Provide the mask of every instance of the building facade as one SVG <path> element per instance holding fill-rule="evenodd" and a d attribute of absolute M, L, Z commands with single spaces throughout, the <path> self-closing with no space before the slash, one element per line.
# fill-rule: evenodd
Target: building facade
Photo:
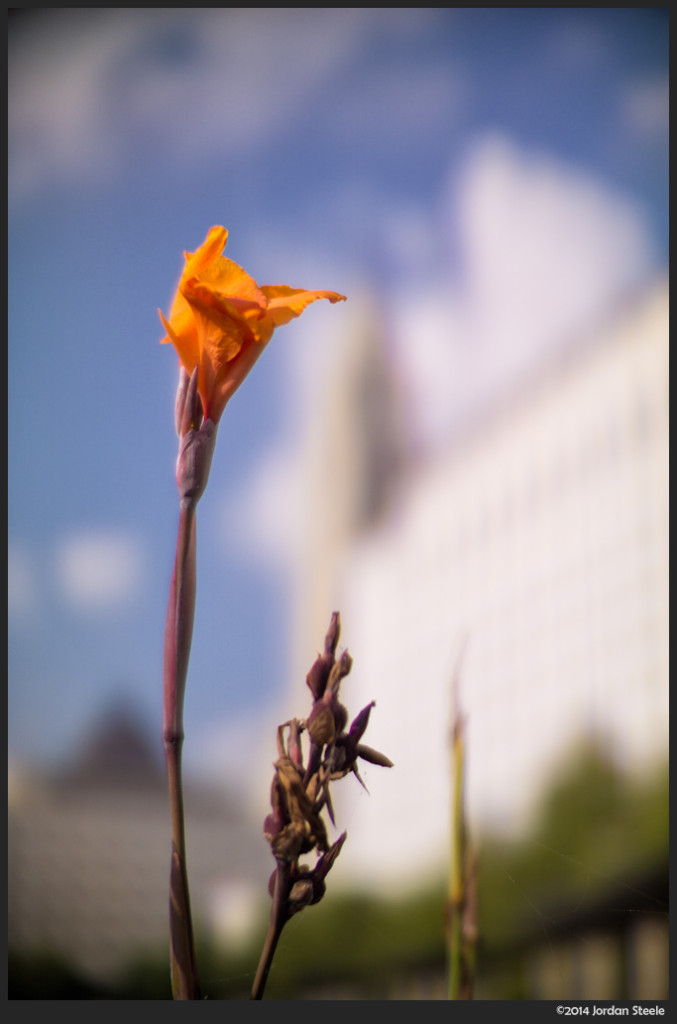
<path fill-rule="evenodd" d="M 135 957 L 155 956 L 168 950 L 170 838 L 169 805 L 165 772 L 144 732 L 129 714 L 115 712 L 100 725 L 73 766 L 49 777 L 10 771 L 8 826 L 8 940 L 10 952 L 53 954 L 95 982 L 104 983 L 135 963 Z M 223 919 L 249 926 L 267 910 L 267 881 L 270 870 L 270 853 L 261 836 L 260 824 L 250 821 L 241 807 L 224 792 L 188 783 L 186 790 L 186 830 L 193 914 L 198 935 L 216 940 L 231 938 L 220 931 Z"/>
<path fill-rule="evenodd" d="M 367 765 L 364 775 L 371 796 L 355 785 L 338 812 L 351 837 L 342 854 L 345 872 L 369 882 L 410 879 L 444 862 L 449 841 L 449 735 L 455 707 L 467 718 L 467 804 L 471 825 L 513 833 L 526 823 L 556 765 L 582 736 L 602 743 L 625 771 L 640 772 L 666 756 L 668 726 L 668 286 L 664 281 L 568 351 L 455 438 L 445 453 L 405 471 L 396 501 L 323 557 L 333 568 L 332 579 L 318 579 L 315 634 L 334 606 L 341 610 L 345 642 L 354 658 L 354 669 L 343 688 L 351 712 L 375 699 L 368 741 L 394 759 L 392 772 Z M 359 388 L 359 370 L 354 367 L 341 386 Z M 345 485 L 334 478 L 335 514 Z M 319 519 L 327 492 L 316 495 Z"/>

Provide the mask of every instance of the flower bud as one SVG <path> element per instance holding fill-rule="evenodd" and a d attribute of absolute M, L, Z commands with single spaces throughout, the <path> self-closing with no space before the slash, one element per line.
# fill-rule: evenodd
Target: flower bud
<path fill-rule="evenodd" d="M 325 638 L 325 642 L 324 646 L 325 654 L 333 659 L 335 655 L 341 628 L 340 615 L 338 611 L 332 613 L 328 631 Z"/>
<path fill-rule="evenodd" d="M 366 729 L 368 722 L 371 710 L 376 705 L 374 700 L 358 714 L 351 724 L 349 734 L 352 742 L 356 743 L 360 740 Z"/>
<path fill-rule="evenodd" d="M 336 732 L 334 715 L 331 708 L 321 702 L 316 702 L 307 721 L 308 732 L 312 741 L 316 746 L 321 747 L 332 742 Z"/>
<path fill-rule="evenodd" d="M 320 699 L 324 694 L 331 669 L 333 661 L 328 659 L 326 655 L 322 655 L 316 659 L 306 677 L 306 683 L 315 699 Z"/>
<path fill-rule="evenodd" d="M 315 897 L 315 888 L 314 881 L 309 872 L 301 875 L 300 879 L 293 884 L 289 894 L 287 910 L 289 916 L 299 912 L 307 906 L 318 901 Z"/>
<path fill-rule="evenodd" d="M 271 839 L 271 847 L 273 854 L 278 861 L 292 864 L 296 861 L 303 850 L 305 836 L 294 825 L 290 823 L 279 833 Z"/>
<path fill-rule="evenodd" d="M 347 649 L 342 653 L 338 661 L 332 667 L 328 684 L 328 688 L 334 694 L 338 694 L 341 680 L 350 673 L 353 664 L 353 660 Z"/>
<path fill-rule="evenodd" d="M 394 764 L 387 756 L 364 744 L 358 743 L 356 748 L 358 756 L 367 761 L 376 765 L 393 768 Z"/>
<path fill-rule="evenodd" d="M 176 474 L 181 504 L 195 505 L 204 492 L 208 481 L 218 428 L 211 420 L 205 420 L 198 430 L 190 429 L 181 437 Z"/>

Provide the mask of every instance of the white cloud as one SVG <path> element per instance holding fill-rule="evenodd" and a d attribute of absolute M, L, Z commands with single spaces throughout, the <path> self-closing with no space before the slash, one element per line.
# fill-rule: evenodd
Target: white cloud
<path fill-rule="evenodd" d="M 425 441 L 432 441 L 458 420 L 517 380 L 555 348 L 579 340 L 648 278 L 653 262 L 645 224 L 637 208 L 630 201 L 575 169 L 540 154 L 522 150 L 505 138 L 490 136 L 477 141 L 468 153 L 459 179 L 454 184 L 452 204 L 458 228 L 463 270 L 460 278 L 431 267 L 428 282 L 397 294 L 397 339 L 419 413 L 418 432 Z"/>
<path fill-rule="evenodd" d="M 144 575 L 144 559 L 142 547 L 136 539 L 125 534 L 101 531 L 75 534 L 61 540 L 56 547 L 54 563 L 58 590 L 67 602 L 80 611 L 96 613 L 109 611 L 134 603 L 138 598 Z"/>
<path fill-rule="evenodd" d="M 555 336 L 575 331 L 604 305 L 622 295 L 646 269 L 650 257 L 644 222 L 631 202 L 590 177 L 547 156 L 518 149 L 504 138 L 490 137 L 480 143 L 469 156 L 460 190 L 459 203 L 474 305 L 485 313 L 484 328 L 494 333 L 507 316 L 513 333 L 525 331 L 548 342 Z M 500 317 L 493 312 L 496 303 Z"/>
<path fill-rule="evenodd" d="M 176 162 L 197 163 L 216 157 L 223 161 L 254 155 L 278 140 L 302 117 L 317 118 L 315 104 L 324 84 L 342 76 L 343 69 L 368 46 L 375 25 L 380 37 L 405 38 L 430 21 L 425 12 L 411 11 L 397 17 L 377 9 L 73 9 L 44 10 L 11 32 L 9 51 L 9 193 L 15 200 L 50 181 L 98 181 L 116 173 L 139 143 Z M 445 93 L 445 82 L 427 72 L 420 83 L 427 103 Z M 392 112 L 394 102 L 384 81 L 381 97 Z M 402 84 L 410 105 L 416 103 L 412 90 Z"/>
<path fill-rule="evenodd" d="M 124 20 L 104 19 L 86 11 L 76 16 L 61 10 L 48 13 L 36 35 L 20 30 L 12 33 L 8 56 L 8 94 L 9 176 L 10 196 L 20 197 L 47 182 L 66 179 L 84 180 L 106 176 L 117 165 L 119 157 L 114 118 L 106 115 L 106 76 L 110 67 L 123 51 L 128 38 L 128 26 Z"/>
<path fill-rule="evenodd" d="M 577 170 L 544 155 L 523 150 L 505 138 L 490 136 L 476 140 L 448 197 L 441 196 L 437 210 L 447 208 L 447 217 L 371 199 L 368 190 L 352 197 L 357 210 L 369 211 L 373 234 L 390 242 L 390 252 L 400 269 L 384 310 L 386 328 L 392 335 L 417 438 L 425 447 L 442 444 L 455 424 L 488 403 L 551 352 L 577 340 L 615 310 L 631 290 L 644 282 L 651 268 L 651 255 L 642 218 L 633 204 Z M 228 544 L 249 557 L 287 568 L 302 547 L 308 506 L 306 468 L 307 443 L 326 397 L 318 397 L 318 382 L 333 377 L 350 334 L 359 328 L 360 291 L 348 289 L 348 305 L 310 313 L 272 343 L 286 348 L 278 370 L 286 376 L 285 393 L 295 396 L 288 415 L 293 427 L 253 470 L 248 482 L 224 509 L 224 528 Z M 336 285 L 330 271 L 303 267 L 302 255 L 296 259 L 292 245 L 289 266 L 299 266 L 299 281 L 311 276 L 313 286 Z M 457 276 L 443 254 L 449 251 L 450 223 L 458 226 L 463 272 Z"/>

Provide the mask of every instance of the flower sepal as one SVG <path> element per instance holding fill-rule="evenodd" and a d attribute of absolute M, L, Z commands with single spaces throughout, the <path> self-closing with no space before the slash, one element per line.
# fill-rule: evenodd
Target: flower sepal
<path fill-rule="evenodd" d="M 217 435 L 217 426 L 210 420 L 205 420 L 197 431 L 192 429 L 181 439 L 177 464 L 177 484 L 182 507 L 196 505 L 205 490 L 208 481 Z"/>

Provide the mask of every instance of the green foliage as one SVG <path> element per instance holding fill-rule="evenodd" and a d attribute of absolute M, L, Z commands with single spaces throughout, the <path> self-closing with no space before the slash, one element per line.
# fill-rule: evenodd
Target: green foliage
<path fill-rule="evenodd" d="M 13 1000 L 25 999 L 36 1000 L 72 1000 L 104 998 L 103 994 L 97 987 L 80 976 L 77 971 L 55 953 L 47 952 L 37 952 L 31 955 L 20 954 L 10 951 L 8 955 L 8 999 Z"/>
<path fill-rule="evenodd" d="M 144 1000 L 172 1000 L 171 981 L 167 949 L 163 949 L 154 954 L 142 954 L 133 959 L 127 969 L 121 973 L 112 985 L 108 998 Z"/>
<path fill-rule="evenodd" d="M 489 836 L 473 837 L 479 848 L 479 933 L 477 998 L 523 998 L 526 990 L 515 955 L 524 936 L 535 932 L 547 937 L 555 921 L 550 908 L 558 902 L 581 907 L 611 885 L 621 884 L 637 867 L 668 862 L 668 766 L 646 780 L 627 779 L 598 749 L 586 745 L 573 751 L 543 802 L 532 831 L 518 842 Z M 266 990 L 265 999 L 303 999 L 344 986 L 361 998 L 387 998 L 392 982 L 412 972 L 445 971 L 445 912 L 447 888 L 442 865 L 438 880 L 417 893 L 382 902 L 365 893 L 344 893 L 332 885 L 323 900 L 292 918 L 282 934 Z M 119 980 L 100 991 L 55 957 L 9 957 L 9 997 L 13 999 L 171 999 L 167 951 L 163 948 L 153 957 L 139 958 Z M 256 937 L 247 948 L 226 951 L 197 938 L 201 985 L 206 999 L 248 999 L 268 921 L 262 920 Z"/>
<path fill-rule="evenodd" d="M 375 900 L 364 893 L 349 895 L 334 891 L 328 893 L 322 903 L 305 911 L 292 921 L 285 931 L 276 954 L 265 998 L 284 999 L 298 997 L 299 992 L 316 990 L 350 980 L 365 996 L 382 994 L 384 980 L 405 971 L 443 962 L 445 955 L 444 922 L 445 888 L 442 883 L 432 889 L 397 900 L 385 902 Z"/>
<path fill-rule="evenodd" d="M 625 777 L 599 749 L 587 744 L 573 749 L 544 799 L 532 830 L 518 841 L 475 836 L 479 850 L 479 972 L 477 998 L 525 998 L 527 982 L 516 954 L 524 936 L 547 936 L 557 921 L 550 915 L 553 906 L 584 907 L 610 888 L 618 887 L 639 868 L 667 861 L 668 839 L 667 766 L 651 778 L 639 780 Z M 330 890 L 322 903 L 305 911 L 289 925 L 276 954 L 266 996 L 271 999 L 299 998 L 299 994 L 349 982 L 365 997 L 384 997 L 392 980 L 411 972 L 433 967 L 442 972 L 445 966 L 444 910 L 447 894 L 441 870 L 440 880 L 415 895 L 385 903 L 363 894 L 348 896 Z M 482 969 L 483 962 L 491 967 L 491 989 Z"/>
<path fill-rule="evenodd" d="M 668 840 L 668 775 L 666 766 L 648 780 L 627 779 L 596 747 L 586 745 L 575 749 L 567 758 L 564 769 L 546 795 L 530 834 L 516 843 L 485 836 L 481 842 L 479 877 L 479 927 L 485 954 L 516 943 L 526 933 L 549 928 L 548 909 L 558 905 L 581 906 L 644 866 L 667 862 Z"/>

